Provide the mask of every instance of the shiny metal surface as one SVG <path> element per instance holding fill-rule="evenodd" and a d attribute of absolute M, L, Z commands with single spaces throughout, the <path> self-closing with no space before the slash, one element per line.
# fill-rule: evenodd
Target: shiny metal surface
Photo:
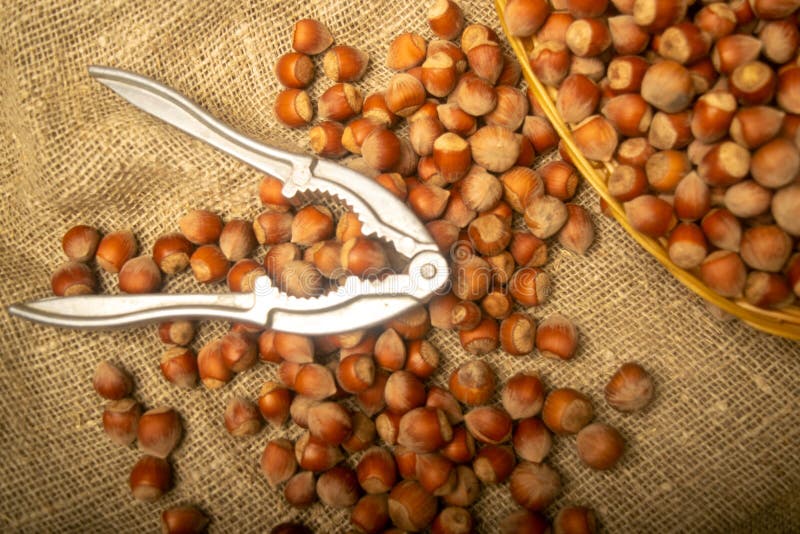
<path fill-rule="evenodd" d="M 211 116 L 181 94 L 149 78 L 115 68 L 91 66 L 88 73 L 135 106 L 261 171 L 284 181 L 283 193 L 290 197 L 299 192 L 324 193 L 344 201 L 358 215 L 364 235 L 374 235 L 387 241 L 410 260 L 406 274 L 391 274 L 377 282 L 350 277 L 336 291 L 317 298 L 294 298 L 278 291 L 266 276 L 258 279 L 253 294 L 208 294 L 96 295 L 50 298 L 8 306 L 9 314 L 53 326 L 93 329 L 115 328 L 182 318 L 225 320 L 250 323 L 283 331 L 307 334 L 322 334 L 348 331 L 380 323 L 426 300 L 446 284 L 449 277 L 448 265 L 422 223 L 408 207 L 372 179 L 336 163 L 267 146 L 244 136 Z"/>

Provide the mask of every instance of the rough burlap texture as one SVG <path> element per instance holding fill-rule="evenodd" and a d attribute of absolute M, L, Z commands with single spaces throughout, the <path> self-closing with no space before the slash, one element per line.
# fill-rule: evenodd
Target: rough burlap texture
<path fill-rule="evenodd" d="M 49 296 L 49 274 L 64 260 L 59 241 L 66 228 L 79 223 L 96 225 L 104 232 L 131 227 L 146 252 L 160 233 L 177 230 L 177 219 L 190 208 L 209 208 L 227 217 L 253 217 L 259 210 L 256 190 L 260 174 L 133 108 L 87 75 L 87 66 L 94 63 L 125 68 L 159 80 L 189 96 L 218 117 L 255 138 L 297 150 L 307 150 L 306 131 L 291 132 L 276 123 L 271 108 L 277 86 L 271 70 L 277 56 L 290 49 L 290 28 L 295 19 L 310 16 L 328 23 L 337 41 L 369 51 L 372 62 L 362 89 L 383 88 L 390 73 L 383 64 L 390 38 L 406 30 L 432 37 L 424 21 L 428 2 L 282 2 L 227 0 L 221 2 L 8 0 L 1 3 L 0 68 L 0 215 L 0 304 Z M 573 386 L 592 396 L 598 419 L 619 427 L 629 446 L 621 464 L 610 472 L 594 472 L 577 461 L 574 438 L 559 438 L 548 461 L 562 473 L 564 490 L 550 515 L 569 502 L 592 506 L 608 532 L 800 531 L 800 345 L 712 318 L 701 301 L 675 281 L 615 225 L 596 212 L 597 197 L 584 186 L 578 200 L 593 211 L 599 239 L 584 258 L 553 247 L 548 270 L 555 284 L 551 302 L 531 312 L 539 319 L 557 310 L 574 318 L 582 335 L 580 353 L 569 363 L 547 361 L 536 355 L 518 359 L 499 353 L 486 356 L 502 378 L 522 369 L 539 371 L 550 386 Z M 300 519 L 320 532 L 345 532 L 348 512 L 315 505 L 303 512 L 287 507 L 280 492 L 269 488 L 257 464 L 268 438 L 297 435 L 296 429 L 263 431 L 256 437 L 234 440 L 221 425 L 226 399 L 237 393 L 254 399 L 262 381 L 274 377 L 275 366 L 262 364 L 218 390 L 179 390 L 161 378 L 157 360 L 163 349 L 154 326 L 113 332 L 79 332 L 43 327 L 9 317 L 3 308 L 0 330 L 0 528 L 5 531 L 154 532 L 160 511 L 171 504 L 196 503 L 212 516 L 214 532 L 263 532 L 282 520 Z M 154 505 L 133 501 L 127 483 L 129 470 L 141 453 L 112 444 L 101 430 L 102 401 L 90 387 L 94 366 L 104 358 L 119 364 L 135 377 L 136 396 L 147 408 L 168 403 L 181 412 L 186 434 L 172 458 L 177 487 Z M 616 368 L 627 360 L 637 360 L 654 373 L 658 389 L 656 401 L 643 413 L 624 416 L 605 405 L 601 389 Z M 487 489 L 473 509 L 481 532 L 497 532 L 497 520 L 516 508 L 505 485 Z M 431 337 L 445 355 L 437 383 L 467 357 L 452 335 L 435 331 Z M 467 18 L 500 28 L 492 3 L 464 2 Z M 204 291 L 186 274 L 168 279 L 165 292 Z M 206 323 L 193 347 L 225 331 L 226 325 Z M 317 95 L 331 83 L 319 76 L 311 94 Z M 103 276 L 105 291 L 114 292 L 114 277 Z"/>

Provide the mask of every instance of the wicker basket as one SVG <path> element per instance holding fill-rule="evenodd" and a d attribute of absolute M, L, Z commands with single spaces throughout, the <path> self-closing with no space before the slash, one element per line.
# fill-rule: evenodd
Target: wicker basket
<path fill-rule="evenodd" d="M 590 184 L 607 203 L 608 211 L 633 238 L 652 255 L 679 281 L 708 302 L 762 331 L 790 339 L 800 340 L 800 307 L 793 305 L 779 310 L 765 309 L 754 306 L 743 299 L 729 299 L 721 296 L 706 286 L 692 273 L 677 266 L 670 260 L 662 243 L 634 230 L 628 222 L 623 208 L 609 193 L 607 187 L 607 178 L 616 165 L 614 162 L 606 163 L 591 162 L 586 159 L 574 143 L 570 129 L 557 112 L 554 103 L 554 89 L 545 87 L 535 76 L 527 59 L 528 53 L 534 43 L 532 39 L 520 39 L 510 35 L 505 20 L 505 12 L 506 0 L 495 0 L 495 4 L 503 30 L 519 61 L 523 74 L 532 93 L 547 115 L 555 129 L 563 140 L 567 152 L 580 172 Z"/>

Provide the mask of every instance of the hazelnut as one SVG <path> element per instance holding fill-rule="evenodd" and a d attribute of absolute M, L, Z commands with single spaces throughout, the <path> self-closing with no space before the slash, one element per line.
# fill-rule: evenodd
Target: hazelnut
<path fill-rule="evenodd" d="M 594 511 L 589 508 L 582 506 L 568 506 L 559 510 L 554 520 L 554 529 L 557 534 L 578 534 L 582 533 L 589 534 L 595 534 L 598 530 L 597 520 Z M 719 4 L 709 4 L 710 7 Z"/>
<path fill-rule="evenodd" d="M 529 63 L 535 75 L 545 86 L 558 87 L 567 75 L 569 70 L 570 62 L 570 52 L 564 41 L 537 39 L 537 42 L 529 53 L 528 57 Z"/>
<path fill-rule="evenodd" d="M 461 330 L 459 333 L 459 340 L 463 348 L 468 352 L 476 355 L 489 353 L 497 348 L 499 343 L 499 326 L 497 320 L 491 317 L 484 317 L 475 328 L 468 330 Z"/>
<path fill-rule="evenodd" d="M 545 0 L 511 0 L 506 4 L 505 11 L 505 17 L 509 32 L 512 36 L 519 37 L 530 37 L 540 28 L 547 18 L 550 13 L 550 7 Z"/>
<path fill-rule="evenodd" d="M 182 346 L 188 345 L 194 337 L 195 333 L 195 325 L 192 321 L 178 320 L 160 323 L 158 330 L 160 340 L 164 343 Z"/>
<path fill-rule="evenodd" d="M 748 106 L 766 104 L 771 101 L 775 93 L 777 81 L 777 76 L 770 66 L 760 61 L 751 61 L 737 66 L 730 75 L 728 79 L 728 86 L 730 91 L 742 105 Z"/>
<path fill-rule="evenodd" d="M 354 527 L 356 532 L 371 533 L 383 532 L 389 523 L 388 499 L 388 495 L 384 494 L 369 494 L 361 497 L 352 509 L 350 513 L 350 524 Z"/>
<path fill-rule="evenodd" d="M 315 472 L 320 472 L 329 470 L 343 459 L 343 455 L 340 448 L 313 437 L 309 432 L 305 432 L 296 442 L 294 448 L 294 452 L 298 467 L 303 469 Z"/>
<path fill-rule="evenodd" d="M 535 322 L 531 316 L 522 312 L 515 312 L 503 319 L 500 325 L 500 344 L 504 351 L 515 356 L 520 356 L 528 354 L 534 349 L 534 342 Z"/>
<path fill-rule="evenodd" d="M 765 225 L 763 226 L 755 226 L 747 229 L 743 232 L 740 244 L 740 254 L 743 261 L 750 267 L 757 270 L 772 272 L 779 272 L 787 261 L 792 252 L 792 238 L 777 225 Z"/>
<path fill-rule="evenodd" d="M 450 442 L 440 449 L 441 454 L 453 462 L 459 464 L 471 462 L 475 455 L 476 448 L 474 438 L 462 424 L 453 428 L 453 437 Z"/>
<path fill-rule="evenodd" d="M 751 271 L 747 277 L 744 292 L 744 298 L 751 304 L 764 308 L 780 308 L 789 305 L 795 299 L 786 277 L 780 274 L 760 271 Z"/>
<path fill-rule="evenodd" d="M 548 507 L 561 492 L 561 483 L 560 474 L 547 464 L 536 464 L 531 462 L 523 461 L 516 466 L 510 476 L 510 490 L 512 498 L 520 505 L 530 510 L 542 510 Z"/>
<path fill-rule="evenodd" d="M 673 211 L 673 207 L 666 201 L 658 197 L 651 195 L 642 195 L 623 204 L 628 221 L 635 230 L 651 237 L 658 237 L 666 235 L 676 223 Z"/>
<path fill-rule="evenodd" d="M 511 168 L 516 161 L 519 155 L 520 144 L 515 137 L 514 132 L 502 126 L 488 125 L 477 130 L 469 139 L 470 150 L 475 163 L 489 171 L 501 173 Z"/>
<path fill-rule="evenodd" d="M 427 43 L 420 35 L 413 33 L 402 33 L 391 41 L 388 49 L 386 62 L 388 67 L 393 70 L 400 71 L 404 71 L 421 64 L 426 57 Z"/>
<path fill-rule="evenodd" d="M 377 413 L 385 407 L 384 391 L 386 383 L 388 379 L 388 373 L 381 369 L 377 369 L 375 375 L 375 379 L 372 385 L 365 390 L 356 394 L 356 400 L 358 405 L 369 418 Z"/>
<path fill-rule="evenodd" d="M 139 256 L 129 260 L 123 265 L 118 274 L 118 278 L 120 290 L 126 293 L 135 294 L 153 293 L 159 291 L 161 284 L 161 272 L 153 259 L 149 256 Z"/>
<path fill-rule="evenodd" d="M 503 407 L 513 419 L 520 419 L 532 417 L 540 412 L 544 401 L 544 386 L 539 376 L 531 373 L 524 373 L 520 372 L 508 379 L 501 392 L 501 398 Z"/>
<path fill-rule="evenodd" d="M 422 381 L 413 374 L 407 371 L 400 370 L 392 373 L 389 377 L 386 384 L 384 394 L 387 408 L 396 413 L 402 414 L 425 404 L 426 396 L 425 387 Z"/>
<path fill-rule="evenodd" d="M 383 368 L 392 371 L 403 369 L 405 365 L 406 355 L 406 346 L 399 334 L 392 328 L 387 328 L 376 340 L 373 355 L 374 353 L 375 362 Z"/>
<path fill-rule="evenodd" d="M 189 266 L 189 258 L 194 249 L 192 243 L 183 235 L 179 233 L 170 233 L 161 236 L 157 239 L 153 247 L 153 259 L 164 273 L 169 274 L 174 274 L 182 271 Z"/>
<path fill-rule="evenodd" d="M 195 507 L 191 506 L 176 506 L 164 510 L 161 514 L 161 525 L 163 534 L 198 534 L 206 531 L 209 519 L 202 511 Z"/>
<path fill-rule="evenodd" d="M 365 390 L 374 383 L 375 372 L 374 361 L 369 354 L 350 354 L 341 360 L 337 368 L 336 375 L 337 381 L 344 391 L 351 393 L 357 393 Z"/>
<path fill-rule="evenodd" d="M 390 446 L 397 444 L 397 439 L 399 435 L 400 420 L 403 414 L 395 413 L 384 409 L 375 420 L 376 431 L 378 435 L 385 444 Z"/>
<path fill-rule="evenodd" d="M 344 131 L 344 126 L 338 122 L 332 121 L 322 121 L 308 130 L 309 145 L 316 154 L 323 157 L 332 158 L 339 158 L 345 156 L 348 151 L 342 142 Z"/>
<path fill-rule="evenodd" d="M 616 151 L 618 143 L 618 135 L 616 130 L 609 120 L 600 115 L 592 115 L 576 125 L 573 130 L 573 139 L 576 145 L 586 158 L 597 161 L 610 161 Z"/>
<path fill-rule="evenodd" d="M 708 4 L 704 6 L 695 14 L 694 22 L 702 31 L 706 32 L 713 41 L 730 34 L 735 30 L 738 22 L 735 14 L 732 8 L 726 4 Z"/>
<path fill-rule="evenodd" d="M 676 113 L 684 110 L 691 104 L 694 93 L 694 87 L 689 71 L 679 63 L 672 60 L 662 60 L 650 66 L 642 79 L 641 94 L 647 102 L 662 111 L 669 113 Z"/>
<path fill-rule="evenodd" d="M 139 448 L 146 454 L 162 458 L 167 457 L 177 444 L 182 435 L 182 426 L 177 412 L 172 407 L 157 407 L 143 413 L 140 418 L 137 429 L 137 439 Z"/>
<path fill-rule="evenodd" d="M 405 480 L 395 486 L 389 494 L 389 515 L 392 521 L 398 528 L 409 531 L 419 531 L 425 529 L 433 520 L 437 512 L 437 499 L 423 488 L 417 481 Z"/>
<path fill-rule="evenodd" d="M 586 57 L 593 57 L 602 54 L 611 44 L 611 35 L 608 26 L 604 20 L 595 18 L 578 18 L 571 23 L 567 29 L 565 36 L 565 43 L 571 52 L 577 56 Z"/>
<path fill-rule="evenodd" d="M 541 463 L 548 454 L 552 445 L 552 438 L 541 419 L 534 417 L 529 417 L 519 421 L 514 431 L 512 439 L 514 450 L 521 459 L 532 462 Z"/>
<path fill-rule="evenodd" d="M 264 207 L 270 210 L 284 212 L 289 211 L 292 205 L 290 199 L 285 198 L 282 193 L 284 182 L 276 178 L 270 176 L 266 176 L 259 182 L 258 192 L 259 198 Z"/>
<path fill-rule="evenodd" d="M 671 260 L 679 267 L 685 269 L 692 269 L 699 266 L 705 258 L 708 252 L 708 245 L 701 229 L 697 224 L 682 222 L 675 227 L 670 234 L 667 244 L 667 253 Z"/>
<path fill-rule="evenodd" d="M 703 218 L 701 222 L 701 227 L 705 235 L 711 244 L 718 248 L 726 250 L 738 251 L 742 233 L 741 222 L 730 211 L 724 208 L 714 208 L 707 213 Z"/>
<path fill-rule="evenodd" d="M 109 400 L 120 400 L 130 395 L 133 388 L 133 383 L 131 377 L 124 371 L 115 365 L 107 361 L 101 361 L 97 366 L 94 373 L 92 385 L 96 392 L 102 397 Z"/>
<path fill-rule="evenodd" d="M 785 111 L 789 113 L 796 114 L 800 114 L 800 67 L 796 66 L 791 66 L 780 70 L 777 84 L 776 95 L 776 100 L 779 106 Z"/>
<path fill-rule="evenodd" d="M 291 52 L 281 55 L 276 62 L 274 69 L 278 82 L 288 88 L 292 88 L 301 89 L 306 87 L 310 84 L 314 77 L 314 65 L 311 59 L 307 55 L 297 52 Z"/>
<path fill-rule="evenodd" d="M 551 284 L 549 275 L 540 269 L 533 267 L 523 267 L 515 271 L 508 285 L 508 289 L 515 300 L 521 305 L 527 307 L 536 306 L 542 304 L 548 300 L 551 290 Z"/>
<path fill-rule="evenodd" d="M 619 144 L 617 152 L 615 156 L 620 165 L 629 165 L 637 167 L 643 167 L 652 154 L 655 153 L 655 149 L 648 143 L 646 138 L 639 137 L 624 140 Z"/>
<path fill-rule="evenodd" d="M 408 342 L 407 353 L 407 358 L 405 364 L 405 370 L 410 372 L 423 380 L 430 377 L 436 370 L 439 365 L 440 355 L 438 350 L 433 344 L 426 340 L 422 339 L 415 339 Z"/>
<path fill-rule="evenodd" d="M 359 81 L 363 76 L 366 71 L 369 60 L 368 54 L 354 47 L 345 45 L 337 45 L 329 49 L 323 57 L 323 70 L 328 78 L 335 82 L 350 82 Z"/>
<path fill-rule="evenodd" d="M 385 91 L 385 95 L 387 106 L 392 113 L 402 117 L 408 117 L 420 108 L 425 102 L 426 95 L 423 83 L 412 75 L 407 73 L 398 73 L 391 78 Z"/>
<path fill-rule="evenodd" d="M 566 222 L 569 215 L 565 204 L 557 198 L 549 195 L 542 195 L 542 196 L 530 198 L 523 213 L 526 226 L 535 237 L 542 239 L 546 239 L 556 234 Z"/>
<path fill-rule="evenodd" d="M 308 409 L 307 418 L 308 429 L 312 436 L 326 443 L 333 445 L 339 445 L 350 436 L 353 428 L 353 424 L 352 419 L 348 411 L 342 406 L 335 402 L 322 402 L 312 406 Z"/>
<path fill-rule="evenodd" d="M 86 262 L 92 259 L 94 256 L 100 240 L 100 234 L 95 228 L 85 225 L 78 225 L 69 229 L 62 238 L 62 248 L 67 257 L 72 261 L 81 262 Z"/>
<path fill-rule="evenodd" d="M 474 531 L 474 522 L 470 513 L 467 509 L 456 506 L 448 506 L 439 513 L 434 520 L 431 526 L 431 534 L 466 534 Z"/>
<path fill-rule="evenodd" d="M 130 445 L 136 438 L 138 422 L 141 414 L 141 407 L 133 398 L 124 398 L 108 403 L 104 408 L 102 417 L 103 429 L 112 442 L 125 446 Z"/>
<path fill-rule="evenodd" d="M 258 277 L 266 275 L 266 270 L 255 260 L 248 258 L 244 258 L 239 260 L 231 267 L 226 276 L 226 280 L 228 287 L 231 292 L 252 292 L 255 287 L 255 281 Z"/>
<path fill-rule="evenodd" d="M 126 230 L 109 233 L 100 240 L 95 253 L 95 258 L 98 265 L 107 272 L 112 273 L 117 273 L 127 261 L 135 256 L 137 251 L 137 246 L 136 241 L 133 235 L 130 231 Z"/>
<path fill-rule="evenodd" d="M 518 130 L 523 123 L 528 111 L 529 104 L 523 92 L 515 87 L 508 85 L 499 85 L 496 89 L 497 103 L 494 109 L 483 117 L 487 125 L 494 125 L 501 126 L 509 130 L 514 131 Z"/>
<path fill-rule="evenodd" d="M 466 427 L 475 439 L 485 443 L 497 445 L 510 439 L 513 428 L 513 423 L 511 417 L 503 409 L 492 406 L 480 406 L 472 409 L 465 414 L 464 419 Z"/>
<path fill-rule="evenodd" d="M 499 484 L 504 482 L 510 475 L 513 470 L 516 463 L 514 452 L 511 447 L 502 445 L 488 445 L 481 448 L 477 453 L 473 462 L 474 473 L 479 480 L 485 484 Z"/>
<path fill-rule="evenodd" d="M 746 268 L 743 261 L 737 253 L 725 250 L 720 250 L 710 253 L 700 266 L 700 277 L 705 284 L 722 296 L 734 298 L 742 294 L 746 279 Z"/>
<path fill-rule="evenodd" d="M 315 400 L 322 400 L 328 398 L 336 393 L 336 385 L 333 374 L 328 368 L 323 365 L 312 363 L 308 363 L 302 365 L 295 378 L 294 388 L 297 393 Z"/>
<path fill-rule="evenodd" d="M 198 375 L 205 386 L 210 389 L 216 389 L 221 387 L 232 379 L 232 373 L 222 356 L 220 339 L 216 339 L 211 341 L 202 347 L 198 353 L 197 357 Z"/>
<path fill-rule="evenodd" d="M 441 496 L 446 495 L 454 490 L 458 480 L 455 465 L 448 459 L 444 456 L 438 453 L 429 453 L 416 455 L 416 479 L 424 489 L 435 496 Z"/>
<path fill-rule="evenodd" d="M 317 500 L 316 489 L 316 483 L 313 472 L 308 471 L 301 471 L 287 480 L 283 490 L 284 497 L 291 506 L 298 508 L 304 508 L 309 506 Z"/>
<path fill-rule="evenodd" d="M 145 455 L 135 464 L 130 473 L 129 480 L 129 484 L 133 497 L 137 500 L 148 502 L 153 502 L 157 500 L 172 487 L 172 471 L 168 462 L 162 458 Z"/>
<path fill-rule="evenodd" d="M 771 206 L 771 212 L 778 226 L 787 233 L 793 236 L 800 236 L 800 220 L 796 216 L 800 207 L 800 185 L 793 184 L 782 188 L 775 192 L 772 199 Z"/>
<path fill-rule="evenodd" d="M 257 434 L 262 429 L 262 421 L 259 410 L 256 405 L 247 399 L 242 397 L 233 397 L 228 401 L 224 414 L 224 424 L 227 431 L 234 436 L 248 436 Z"/>
<path fill-rule="evenodd" d="M 249 256 L 258 244 L 251 224 L 246 221 L 239 219 L 234 219 L 225 224 L 219 236 L 219 246 L 226 258 L 230 261 L 234 262 Z"/>
<path fill-rule="evenodd" d="M 367 416 L 359 410 L 355 410 L 351 413 L 352 425 L 352 431 L 350 436 L 342 442 L 342 448 L 350 454 L 364 450 L 371 446 L 375 440 L 377 432 L 375 423 Z"/>
<path fill-rule="evenodd" d="M 551 391 L 547 396 L 542 408 L 542 419 L 549 429 L 558 435 L 572 434 L 576 433 L 590 422 L 594 414 L 591 402 L 585 395 L 571 388 L 558 388 Z"/>
<path fill-rule="evenodd" d="M 566 207 L 568 214 L 566 223 L 562 226 L 557 235 L 559 243 L 566 249 L 575 253 L 583 255 L 594 241 L 594 227 L 591 216 L 587 210 L 580 205 L 569 203 Z"/>
<path fill-rule="evenodd" d="M 96 288 L 96 279 L 90 267 L 83 263 L 73 261 L 69 261 L 58 268 L 51 276 L 51 288 L 55 296 L 71 296 L 91 294 L 95 292 Z"/>
<path fill-rule="evenodd" d="M 578 332 L 573 322 L 568 318 L 559 314 L 554 314 L 549 316 L 540 322 L 536 331 L 535 344 L 537 349 L 543 356 L 565 360 L 571 359 L 574 355 L 577 347 L 577 342 Z"/>
<path fill-rule="evenodd" d="M 621 12 L 620 15 L 611 16 L 607 18 L 612 45 L 617 54 L 623 57 L 636 57 L 628 55 L 638 54 L 644 51 L 649 43 L 650 39 L 650 34 L 643 28 L 637 25 L 635 19 L 631 13 L 627 13 Z"/>
<path fill-rule="evenodd" d="M 514 304 L 510 295 L 505 290 L 495 290 L 488 293 L 481 301 L 481 308 L 487 317 L 499 320 L 503 320 L 511 314 Z"/>
<path fill-rule="evenodd" d="M 497 81 L 503 68 L 503 52 L 498 43 L 491 41 L 485 41 L 474 44 L 466 53 L 467 61 L 472 73 L 492 84 L 496 84 Z"/>
<path fill-rule="evenodd" d="M 333 39 L 328 28 L 322 23 L 313 19 L 301 19 L 294 23 L 292 31 L 292 48 L 298 52 L 310 55 L 315 55 L 320 53 L 327 49 L 333 43 Z"/>
<path fill-rule="evenodd" d="M 624 451 L 624 440 L 617 430 L 610 426 L 602 423 L 592 423 L 578 432 L 576 441 L 578 456 L 584 464 L 595 469 L 604 470 L 612 468 L 618 461 Z"/>
<path fill-rule="evenodd" d="M 290 407 L 292 396 L 290 390 L 274 382 L 268 381 L 261 387 L 257 401 L 258 408 L 263 418 L 276 427 L 281 427 L 288 420 Z"/>
<path fill-rule="evenodd" d="M 294 445 L 288 439 L 278 438 L 268 442 L 263 451 L 260 460 L 260 465 L 270 487 L 274 488 L 286 481 L 295 473 L 298 463 L 295 457 L 294 450 Z"/>
<path fill-rule="evenodd" d="M 427 12 L 427 21 L 433 33 L 441 39 L 446 40 L 454 39 L 460 35 L 465 23 L 463 14 L 459 5 L 452 0 L 435 0 Z"/>
<path fill-rule="evenodd" d="M 435 408 L 418 407 L 407 412 L 400 417 L 397 439 L 397 443 L 417 453 L 424 453 L 436 451 L 443 445 L 452 439 L 452 429 L 444 412 Z"/>
<path fill-rule="evenodd" d="M 457 83 L 455 88 L 452 93 L 453 102 L 464 112 L 476 118 L 490 113 L 497 106 L 497 94 L 495 89 L 491 83 L 473 73 L 469 72 L 462 75 Z"/>
<path fill-rule="evenodd" d="M 495 383 L 495 374 L 491 367 L 485 361 L 476 359 L 468 361 L 460 366 L 450 375 L 449 384 L 450 391 L 456 399 L 470 406 L 475 406 L 487 403 L 494 393 Z"/>
<path fill-rule="evenodd" d="M 361 91 L 356 87 L 348 83 L 336 83 L 324 91 L 320 96 L 318 102 L 318 111 L 320 118 L 327 120 L 337 121 L 341 122 L 353 118 L 361 112 L 363 104 L 363 97 Z"/>
<path fill-rule="evenodd" d="M 451 506 L 456 506 L 464 508 L 471 506 L 476 502 L 480 495 L 481 491 L 480 483 L 472 468 L 466 465 L 459 465 L 455 467 L 456 477 L 456 483 L 454 489 L 449 493 L 443 496 L 443 502 Z"/>
<path fill-rule="evenodd" d="M 502 184 L 504 193 L 503 197 L 516 212 L 523 212 L 528 202 L 532 199 L 543 195 L 545 186 L 542 178 L 539 173 L 527 167 L 513 167 L 501 175 L 499 180 Z"/>
<path fill-rule="evenodd" d="M 509 245 L 509 250 L 515 263 L 521 267 L 535 267 L 544 265 L 547 261 L 547 245 L 543 240 L 526 231 L 513 231 L 511 241 Z"/>
<path fill-rule="evenodd" d="M 500 218 L 495 215 L 481 215 L 471 222 L 468 229 L 468 234 L 473 245 L 479 253 L 487 256 L 491 256 L 499 253 L 505 249 L 510 241 L 511 237 L 511 233 L 510 229 Z"/>
<path fill-rule="evenodd" d="M 162 354 L 160 362 L 160 368 L 163 376 L 169 381 L 181 388 L 192 388 L 197 382 L 198 374 L 197 360 L 193 350 L 183 347 L 177 346 L 169 349 Z"/>
<path fill-rule="evenodd" d="M 221 250 L 217 245 L 202 245 L 195 250 L 191 256 L 190 261 L 190 265 L 194 276 L 197 281 L 201 283 L 213 283 L 225 280 L 229 269 L 229 262 Z"/>
<path fill-rule="evenodd" d="M 549 522 L 540 513 L 522 509 L 505 516 L 500 522 L 501 530 L 502 534 L 521 534 L 525 533 L 536 534 L 545 534 L 551 531 Z"/>
<path fill-rule="evenodd" d="M 408 340 L 420 339 L 424 337 L 430 329 L 430 318 L 426 307 L 422 305 L 415 305 L 399 315 L 396 316 L 387 322 L 387 326 L 394 329 L 403 339 Z"/>
<path fill-rule="evenodd" d="M 452 394 L 446 390 L 432 385 L 428 390 L 426 399 L 425 406 L 431 408 L 437 408 L 443 411 L 451 425 L 455 425 L 463 421 L 463 414 L 460 406 L 458 402 Z"/>
<path fill-rule="evenodd" d="M 389 492 L 394 486 L 397 479 L 397 468 L 393 455 L 388 451 L 381 447 L 372 447 L 366 451 L 359 461 L 356 470 L 358 481 L 362 488 L 369 494 L 379 494 Z"/>

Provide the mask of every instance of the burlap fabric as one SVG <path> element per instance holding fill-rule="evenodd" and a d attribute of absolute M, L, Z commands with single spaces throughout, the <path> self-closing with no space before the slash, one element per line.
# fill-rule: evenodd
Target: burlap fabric
<path fill-rule="evenodd" d="M 59 238 L 70 225 L 87 222 L 107 231 L 131 227 L 147 252 L 158 234 L 175 230 L 178 217 L 190 208 L 211 208 L 226 217 L 252 217 L 258 212 L 257 173 L 139 112 L 88 77 L 86 67 L 95 62 L 144 73 L 174 87 L 244 133 L 275 144 L 307 151 L 304 131 L 290 132 L 277 124 L 270 109 L 277 86 L 271 71 L 276 57 L 289 49 L 291 23 L 307 15 L 326 21 L 338 42 L 359 46 L 373 57 L 364 90 L 382 87 L 390 74 L 383 64 L 389 39 L 405 30 L 431 36 L 424 21 L 428 2 L 269 2 L 229 0 L 223 2 L 7 0 L 0 4 L 0 107 L 0 188 L 0 304 L 48 296 L 50 274 L 63 259 Z M 761 334 L 737 322 L 721 322 L 711 317 L 700 300 L 673 280 L 625 234 L 596 211 L 597 197 L 584 187 L 578 198 L 594 212 L 600 237 L 585 258 L 554 248 L 548 269 L 556 283 L 550 303 L 532 311 L 537 318 L 558 310 L 576 319 L 582 339 L 578 356 L 567 364 L 533 356 L 517 359 L 498 353 L 487 356 L 502 378 L 522 369 L 538 370 L 550 386 L 576 386 L 595 400 L 598 419 L 618 426 L 630 446 L 620 466 L 609 472 L 592 472 L 577 461 L 574 438 L 559 439 L 549 460 L 563 475 L 564 491 L 551 513 L 568 503 L 592 505 L 608 532 L 799 531 L 800 527 L 800 352 L 796 343 Z M 232 439 L 221 425 L 225 401 L 235 393 L 254 398 L 262 381 L 274 376 L 275 366 L 261 365 L 220 390 L 179 391 L 161 378 L 157 363 L 163 348 L 153 327 L 98 333 L 56 330 L 13 319 L 3 310 L 0 357 L 0 525 L 4 531 L 153 532 L 164 506 L 195 502 L 212 516 L 214 532 L 263 532 L 279 521 L 298 518 L 321 532 L 345 532 L 348 512 L 315 505 L 303 513 L 286 507 L 280 493 L 269 488 L 257 465 L 267 439 L 297 431 L 268 429 L 252 439 Z M 101 358 L 117 362 L 136 377 L 136 397 L 146 405 L 173 404 L 182 414 L 186 434 L 173 458 L 177 487 L 155 505 L 133 501 L 127 486 L 128 473 L 140 452 L 113 445 L 100 430 L 101 401 L 91 388 L 91 375 Z M 619 364 L 630 359 L 641 361 L 657 378 L 656 402 L 641 415 L 620 415 L 602 401 L 602 387 Z M 474 508 L 481 532 L 496 532 L 498 519 L 515 508 L 505 485 L 486 490 Z M 437 382 L 467 357 L 451 335 L 438 331 L 431 338 L 446 355 Z M 491 2 L 464 2 L 467 18 L 500 28 Z M 170 278 L 165 289 L 171 292 L 204 291 L 187 275 Z M 225 331 L 225 324 L 204 324 L 195 346 Z M 312 94 L 317 95 L 330 83 L 319 77 Z M 113 276 L 103 278 L 105 290 L 115 292 Z"/>

